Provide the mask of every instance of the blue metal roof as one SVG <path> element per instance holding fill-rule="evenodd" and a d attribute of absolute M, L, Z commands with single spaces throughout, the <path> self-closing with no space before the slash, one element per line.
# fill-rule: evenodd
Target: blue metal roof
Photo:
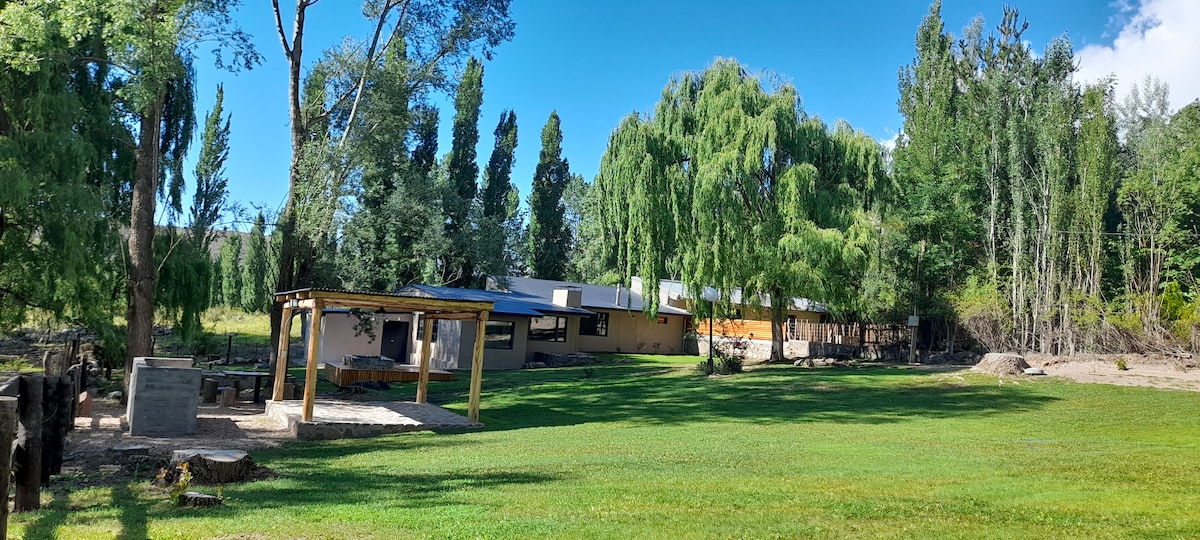
<path fill-rule="evenodd" d="M 538 297 L 519 293 L 443 287 L 419 284 L 405 287 L 396 292 L 400 295 L 450 300 L 481 301 L 492 302 L 494 306 L 491 313 L 516 316 L 539 317 L 551 315 L 590 316 L 594 313 L 585 309 L 561 306 L 548 302 Z"/>

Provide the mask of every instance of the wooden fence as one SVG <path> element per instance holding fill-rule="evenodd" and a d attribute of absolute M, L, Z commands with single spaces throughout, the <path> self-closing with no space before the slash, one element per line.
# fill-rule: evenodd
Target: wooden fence
<path fill-rule="evenodd" d="M 908 329 L 900 325 L 887 325 L 852 323 L 820 323 L 800 321 L 788 321 L 784 323 L 785 340 L 797 340 L 815 343 L 823 343 L 853 345 L 891 345 L 906 344 L 908 340 Z M 718 336 L 766 340 L 772 339 L 771 321 L 737 319 L 725 320 L 713 320 L 713 335 Z M 708 336 L 708 319 L 698 319 L 694 325 L 698 335 Z"/>
<path fill-rule="evenodd" d="M 6 438 L 12 450 L 11 454 L 0 454 L 0 479 L 7 480 L 11 472 L 15 490 L 12 511 L 19 512 L 39 509 L 40 505 L 40 488 L 49 486 L 50 476 L 61 473 L 67 432 L 73 429 L 81 389 L 86 388 L 86 365 L 76 364 L 66 368 L 47 364 L 47 374 L 33 373 L 14 376 L 0 385 L 0 447 Z M 12 444 L 12 432 L 6 414 L 14 401 L 17 419 L 15 445 Z M 0 538 L 6 538 L 7 524 L 7 505 L 0 505 Z M 7 481 L 0 481 L 0 487 L 7 488 Z"/>

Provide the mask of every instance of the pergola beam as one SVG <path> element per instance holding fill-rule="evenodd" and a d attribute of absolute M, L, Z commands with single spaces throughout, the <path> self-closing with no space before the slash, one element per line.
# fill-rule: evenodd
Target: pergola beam
<path fill-rule="evenodd" d="M 429 378 L 429 372 L 431 357 L 431 346 L 433 326 L 427 319 L 423 326 L 423 332 L 421 353 L 420 360 L 420 368 L 416 399 L 417 403 L 426 403 L 427 399 L 427 389 Z"/>

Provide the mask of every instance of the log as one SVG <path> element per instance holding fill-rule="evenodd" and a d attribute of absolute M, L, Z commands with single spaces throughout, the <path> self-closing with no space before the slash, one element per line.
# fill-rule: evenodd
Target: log
<path fill-rule="evenodd" d="M 13 469 L 15 485 L 14 512 L 37 510 L 40 506 L 40 486 L 43 452 L 42 425 L 44 378 L 41 374 L 21 376 L 21 391 L 18 399 L 19 419 L 18 441 L 13 458 Z"/>
<path fill-rule="evenodd" d="M 185 449 L 173 451 L 171 465 L 176 467 L 180 464 L 186 462 L 192 475 L 192 482 L 211 485 L 245 481 L 249 479 L 254 472 L 256 467 L 252 459 L 246 452 L 239 450 Z"/>
<path fill-rule="evenodd" d="M 197 507 L 208 507 L 222 505 L 224 501 L 220 498 L 212 495 L 189 491 L 180 495 L 178 501 L 178 506 Z"/>
<path fill-rule="evenodd" d="M 18 399 L 14 397 L 0 397 L 0 448 L 6 449 L 11 448 L 18 425 Z M 12 462 L 12 455 L 9 451 L 0 452 L 0 494 L 4 494 L 4 504 L 0 504 L 0 540 L 5 540 L 7 536 L 7 524 L 9 509 L 7 502 L 7 495 L 9 490 Z"/>

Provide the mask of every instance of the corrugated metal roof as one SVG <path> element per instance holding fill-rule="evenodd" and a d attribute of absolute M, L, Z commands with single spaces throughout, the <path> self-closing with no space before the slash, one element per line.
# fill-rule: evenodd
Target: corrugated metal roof
<path fill-rule="evenodd" d="M 643 295 L 626 287 L 612 287 L 589 284 L 519 277 L 508 277 L 508 291 L 545 299 L 553 298 L 554 289 L 564 287 L 579 287 L 582 293 L 581 305 L 586 308 L 643 311 Z M 665 296 L 660 300 L 659 315 L 691 315 L 687 310 L 667 305 Z"/>
<path fill-rule="evenodd" d="M 443 287 L 419 284 L 409 286 L 399 290 L 396 294 L 403 296 L 415 296 L 448 300 L 485 301 L 494 303 L 492 313 L 518 316 L 539 317 L 548 315 L 589 316 L 595 314 L 585 309 L 559 306 L 540 298 L 520 293 Z"/>

